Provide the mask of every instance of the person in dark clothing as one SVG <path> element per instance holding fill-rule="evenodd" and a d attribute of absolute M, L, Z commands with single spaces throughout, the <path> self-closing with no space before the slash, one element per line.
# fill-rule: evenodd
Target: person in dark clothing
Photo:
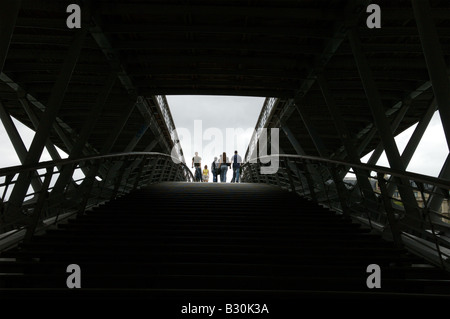
<path fill-rule="evenodd" d="M 222 154 L 219 162 L 220 172 L 220 176 L 221 182 L 226 182 L 226 175 L 228 170 L 228 166 L 230 166 L 229 159 L 226 155 L 226 152 L 222 152 L 224 153 Z"/>
<path fill-rule="evenodd" d="M 198 156 L 198 152 L 195 152 L 195 156 L 192 159 L 192 167 L 193 169 L 195 165 L 195 172 L 194 177 L 196 182 L 202 182 L 202 178 L 201 163 L 201 158 L 202 157 Z"/>
<path fill-rule="evenodd" d="M 242 159 L 240 155 L 238 155 L 238 151 L 236 150 L 231 158 L 232 167 L 233 171 L 233 176 L 231 182 L 232 183 L 236 182 L 237 184 L 239 181 L 240 172 L 240 168 L 242 161 Z"/>
<path fill-rule="evenodd" d="M 218 164 L 217 157 L 215 157 L 213 163 L 212 161 L 211 169 L 213 176 L 213 182 L 217 182 L 218 172 Z"/>

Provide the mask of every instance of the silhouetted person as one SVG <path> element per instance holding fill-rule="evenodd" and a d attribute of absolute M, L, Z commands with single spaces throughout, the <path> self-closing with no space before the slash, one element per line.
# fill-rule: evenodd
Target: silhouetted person
<path fill-rule="evenodd" d="M 231 158 L 231 162 L 233 171 L 233 176 L 231 182 L 232 183 L 236 182 L 237 183 L 239 182 L 240 168 L 242 161 L 242 159 L 240 155 L 238 155 L 238 151 L 236 150 Z"/>
<path fill-rule="evenodd" d="M 215 157 L 214 156 L 214 161 L 212 162 L 211 169 L 213 176 L 213 182 L 217 182 L 217 178 L 219 174 L 219 164 L 217 159 L 219 158 Z"/>
<path fill-rule="evenodd" d="M 209 180 L 209 171 L 207 165 L 205 165 L 203 171 L 202 178 L 203 182 L 208 182 Z"/>
<path fill-rule="evenodd" d="M 220 172 L 220 176 L 221 182 L 226 182 L 226 176 L 228 169 L 229 163 L 229 159 L 226 155 L 226 152 L 222 152 L 224 153 L 222 154 L 219 162 Z"/>
<path fill-rule="evenodd" d="M 200 182 L 202 181 L 201 162 L 201 158 L 202 157 L 198 156 L 198 152 L 195 152 L 195 156 L 192 159 L 192 167 L 193 169 L 195 165 L 195 173 L 194 178 L 195 176 L 195 181 Z"/>

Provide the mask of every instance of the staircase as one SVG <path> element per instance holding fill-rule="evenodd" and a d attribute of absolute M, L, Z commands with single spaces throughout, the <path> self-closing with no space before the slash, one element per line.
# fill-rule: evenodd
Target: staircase
<path fill-rule="evenodd" d="M 2 298 L 28 297 L 65 298 L 72 297 L 163 298 L 284 298 L 317 297 L 360 298 L 401 297 L 434 298 L 450 296 L 450 282 L 447 274 L 404 250 L 396 248 L 368 230 L 314 203 L 272 186 L 260 184 L 182 183 L 172 182 L 153 185 L 107 203 L 38 236 L 28 245 L 23 244 L 0 255 L 0 291 Z M 81 270 L 81 289 L 68 289 L 66 283 L 68 277 L 67 268 L 69 264 L 78 264 Z M 381 267 L 381 288 L 368 289 L 366 282 L 369 275 L 366 267 L 374 263 Z"/>

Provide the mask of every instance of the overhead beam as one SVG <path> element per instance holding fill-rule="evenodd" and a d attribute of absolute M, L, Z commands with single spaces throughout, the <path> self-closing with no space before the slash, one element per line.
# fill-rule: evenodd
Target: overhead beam
<path fill-rule="evenodd" d="M 292 97 L 295 91 L 285 90 L 257 89 L 245 88 L 202 88 L 194 86 L 191 88 L 151 88 L 141 89 L 140 92 L 143 96 L 158 95 L 212 95 L 235 96 L 242 96 L 267 97 L 267 96 L 285 98 Z"/>
<path fill-rule="evenodd" d="M 0 74 L 2 71 L 5 63 L 14 29 L 21 4 L 21 0 L 2 0 L 0 3 Z"/>
<path fill-rule="evenodd" d="M 222 51 L 214 54 L 212 53 L 207 55 L 201 54 L 188 54 L 181 52 L 178 54 L 151 54 L 139 53 L 128 57 L 125 62 L 126 64 L 131 66 L 135 63 L 139 63 L 144 62 L 148 64 L 150 69 L 152 66 L 169 65 L 176 68 L 178 66 L 182 67 L 191 64 L 199 64 L 210 63 L 214 64 L 220 62 L 225 61 L 229 64 L 242 65 L 244 68 L 249 67 L 260 67 L 262 66 L 272 68 L 272 67 L 283 68 L 305 68 L 310 66 L 313 62 L 307 55 L 303 59 L 292 57 L 280 57 L 276 55 L 270 56 L 257 55 L 253 57 L 250 53 L 246 55 L 232 54 Z"/>
<path fill-rule="evenodd" d="M 300 7 L 287 8 L 272 6 L 251 6 L 245 5 L 241 6 L 227 5 L 185 5 L 173 4 L 169 3 L 162 5 L 158 4 L 136 3 L 102 3 L 99 9 L 99 13 L 105 15 L 130 14 L 141 14 L 144 12 L 148 12 L 152 15 L 160 16 L 169 14 L 174 16 L 190 14 L 194 15 L 219 16 L 221 15 L 227 18 L 231 16 L 266 17 L 275 16 L 281 19 L 286 19 L 290 18 L 296 20 L 300 19 L 305 20 L 333 20 L 338 18 L 340 13 L 332 10 L 327 11 L 320 8 L 298 8 Z"/>
<path fill-rule="evenodd" d="M 280 114 L 280 119 L 288 119 L 294 110 L 294 105 L 299 105 L 310 89 L 316 81 L 316 78 L 322 71 L 339 48 L 345 39 L 348 28 L 357 24 L 360 16 L 370 1 L 368 0 L 354 0 L 348 2 L 342 14 L 336 20 L 333 31 L 333 38 L 325 43 L 324 48 L 321 54 L 316 56 L 315 60 L 311 63 L 307 78 L 296 92 L 294 98 L 295 104 L 287 104 Z"/>
<path fill-rule="evenodd" d="M 209 34 L 240 35 L 245 34 L 252 35 L 275 36 L 324 39 L 333 37 L 331 33 L 328 29 L 316 28 L 309 28 L 293 26 L 286 27 L 273 25 L 269 26 L 264 25 L 256 26 L 247 25 L 243 26 L 231 25 L 203 24 L 190 25 L 164 24 L 124 24 L 117 23 L 103 27 L 105 34 L 117 34 L 136 33 L 140 35 L 153 34 L 159 35 L 166 34 Z M 23 21 L 18 21 L 18 25 L 22 25 Z"/>

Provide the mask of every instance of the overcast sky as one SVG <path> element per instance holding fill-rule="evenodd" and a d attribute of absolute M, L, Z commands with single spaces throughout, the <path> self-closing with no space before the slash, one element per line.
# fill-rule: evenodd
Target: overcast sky
<path fill-rule="evenodd" d="M 222 96 L 166 96 L 171 110 L 172 116 L 176 126 L 187 165 L 191 167 L 193 155 L 197 151 L 202 159 L 202 170 L 206 164 L 209 170 L 215 157 L 225 151 L 229 158 L 233 155 L 236 149 L 243 159 L 265 99 L 266 98 Z M 232 175 L 231 170 L 228 170 L 227 177 L 227 181 L 231 181 Z M 210 183 L 212 180 L 212 175 L 210 172 Z"/>
<path fill-rule="evenodd" d="M 407 169 L 409 171 L 426 175 L 437 177 L 449 152 L 444 133 L 439 115 L 436 111 L 413 157 Z M 400 152 L 402 152 L 414 130 L 417 125 L 414 125 L 401 134 L 396 137 L 396 142 Z M 383 151 L 383 154 L 376 165 L 390 167 L 385 154 Z M 367 161 L 371 154 L 371 153 L 362 159 L 363 163 Z"/>
<path fill-rule="evenodd" d="M 214 157 L 225 151 L 230 157 L 236 149 L 243 158 L 265 98 L 213 96 L 167 96 L 169 104 L 175 124 L 180 134 L 181 143 L 187 164 L 190 168 L 192 156 L 196 150 L 203 159 L 202 165 L 207 164 L 209 169 Z M 438 112 L 436 112 L 407 170 L 414 172 L 431 176 L 437 176 L 449 152 L 445 139 Z M 6 167 L 21 164 L 5 131 L 0 122 L 0 167 Z M 14 119 L 14 121 L 28 149 L 31 143 L 34 133 Z M 398 149 L 402 151 L 414 129 L 415 125 L 396 138 Z M 376 165 L 389 167 L 385 154 Z M 46 150 L 40 159 L 42 161 L 51 159 Z M 227 176 L 227 181 L 231 180 L 232 174 L 229 169 Z M 366 162 L 370 154 L 361 160 Z M 67 156 L 60 151 L 62 158 Z M 212 181 L 212 174 L 209 179 Z"/>

